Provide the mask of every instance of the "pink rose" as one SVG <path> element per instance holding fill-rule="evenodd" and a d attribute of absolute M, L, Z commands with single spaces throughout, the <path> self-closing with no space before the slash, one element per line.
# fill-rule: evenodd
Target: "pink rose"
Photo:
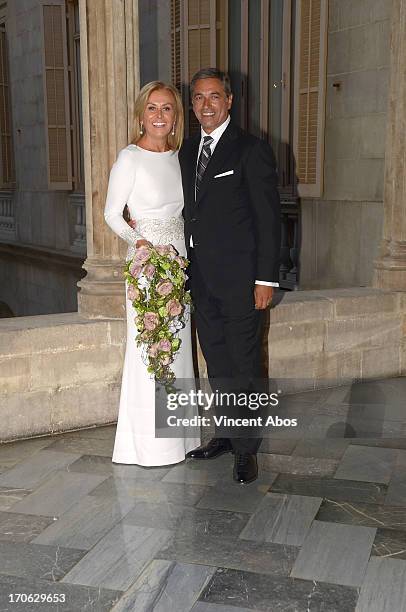
<path fill-rule="evenodd" d="M 153 264 L 149 263 L 145 265 L 144 269 L 144 273 L 147 278 L 152 278 L 154 275 L 155 271 L 155 267 Z"/>
<path fill-rule="evenodd" d="M 159 295 L 164 296 L 169 295 L 173 288 L 173 284 L 168 280 L 164 280 L 166 281 L 162 281 L 157 285 L 156 289 Z"/>
<path fill-rule="evenodd" d="M 180 303 L 177 299 L 173 299 L 169 300 L 166 307 L 169 315 L 173 317 L 180 315 L 182 311 L 182 307 Z"/>
<path fill-rule="evenodd" d="M 160 351 L 169 352 L 171 349 L 171 342 L 167 339 L 161 339 L 158 344 L 158 348 Z"/>
<path fill-rule="evenodd" d="M 170 245 L 158 245 L 156 246 L 155 247 L 156 251 L 161 255 L 168 255 L 170 252 Z"/>
<path fill-rule="evenodd" d="M 153 359 L 154 358 L 157 356 L 158 352 L 158 345 L 156 342 L 149 347 L 148 351 L 149 357 L 150 355 Z"/>
<path fill-rule="evenodd" d="M 178 255 L 178 253 L 171 243 L 169 246 L 168 244 L 168 254 L 172 260 L 173 259 Z"/>
<path fill-rule="evenodd" d="M 175 257 L 175 260 L 179 265 L 182 269 L 186 268 L 186 263 L 184 258 L 180 256 L 176 256 L 178 257 Z"/>
<path fill-rule="evenodd" d="M 145 327 L 148 331 L 153 331 L 157 326 L 159 322 L 159 317 L 156 313 L 150 312 L 146 312 L 144 315 L 143 320 Z"/>
<path fill-rule="evenodd" d="M 142 269 L 142 265 L 139 263 L 134 261 L 131 265 L 129 269 L 130 274 L 135 278 L 137 278 L 139 275 Z"/>
<path fill-rule="evenodd" d="M 127 296 L 128 300 L 133 301 L 139 299 L 140 295 L 140 290 L 139 292 L 138 288 L 133 285 L 130 284 L 127 289 Z"/>
<path fill-rule="evenodd" d="M 150 248 L 144 245 L 135 250 L 134 260 L 138 263 L 143 264 L 150 258 L 151 253 Z"/>

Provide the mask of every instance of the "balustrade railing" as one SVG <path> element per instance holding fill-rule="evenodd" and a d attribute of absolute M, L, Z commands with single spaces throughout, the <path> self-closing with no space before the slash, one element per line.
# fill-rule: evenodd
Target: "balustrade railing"
<path fill-rule="evenodd" d="M 281 257 L 280 278 L 279 282 L 282 289 L 293 290 L 299 289 L 299 208 L 298 199 L 293 197 L 286 197 L 282 195 L 281 198 Z"/>
<path fill-rule="evenodd" d="M 86 220 L 85 199 L 85 195 L 75 193 L 70 195 L 70 201 L 75 210 L 74 239 L 71 248 L 74 252 L 86 255 Z"/>
<path fill-rule="evenodd" d="M 14 198 L 14 191 L 4 191 L 0 191 L 0 241 L 5 242 L 14 242 L 16 238 L 16 225 L 15 221 Z"/>

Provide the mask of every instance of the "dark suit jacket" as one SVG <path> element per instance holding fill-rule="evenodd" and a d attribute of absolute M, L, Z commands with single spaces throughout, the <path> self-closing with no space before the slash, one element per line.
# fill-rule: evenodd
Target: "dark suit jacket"
<path fill-rule="evenodd" d="M 279 282 L 280 234 L 280 201 L 277 186 L 276 164 L 272 149 L 268 143 L 244 132 L 230 122 L 216 146 L 206 170 L 195 203 L 195 176 L 200 134 L 185 141 L 179 153 L 185 203 L 184 213 L 186 244 L 189 248 L 191 234 L 193 235 L 194 253 L 203 274 L 217 290 L 232 291 L 236 283 L 248 283 L 250 291 L 255 280 Z M 217 175 L 231 170 L 233 174 L 215 178 Z"/>

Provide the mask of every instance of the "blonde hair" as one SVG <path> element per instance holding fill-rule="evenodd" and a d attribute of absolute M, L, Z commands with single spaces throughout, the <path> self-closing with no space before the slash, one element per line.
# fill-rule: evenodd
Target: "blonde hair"
<path fill-rule="evenodd" d="M 135 102 L 134 123 L 134 136 L 133 143 L 136 144 L 142 136 L 141 131 L 141 124 L 147 103 L 151 94 L 155 91 L 163 89 L 172 93 L 175 101 L 175 115 L 176 113 L 174 136 L 171 132 L 168 136 L 168 144 L 171 149 L 176 151 L 180 148 L 183 140 L 184 130 L 184 118 L 183 107 L 180 95 L 178 91 L 173 85 L 158 81 L 153 81 L 143 86 L 139 93 Z"/>

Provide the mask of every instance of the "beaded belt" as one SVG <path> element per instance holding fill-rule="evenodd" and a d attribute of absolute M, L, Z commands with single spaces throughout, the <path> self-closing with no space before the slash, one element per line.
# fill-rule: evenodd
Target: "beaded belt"
<path fill-rule="evenodd" d="M 136 219 L 136 230 L 143 236 L 154 244 L 169 244 L 174 240 L 178 240 L 184 238 L 184 223 L 182 217 L 172 217 L 167 219 L 151 218 L 146 218 Z"/>
<path fill-rule="evenodd" d="M 171 217 L 166 219 L 158 218 L 135 218 L 136 224 L 135 230 L 138 235 L 138 239 L 145 239 L 156 245 L 170 244 L 174 241 L 184 239 L 184 224 L 183 217 Z M 127 255 L 127 259 L 131 258 L 134 254 L 134 246 L 130 246 Z"/>

